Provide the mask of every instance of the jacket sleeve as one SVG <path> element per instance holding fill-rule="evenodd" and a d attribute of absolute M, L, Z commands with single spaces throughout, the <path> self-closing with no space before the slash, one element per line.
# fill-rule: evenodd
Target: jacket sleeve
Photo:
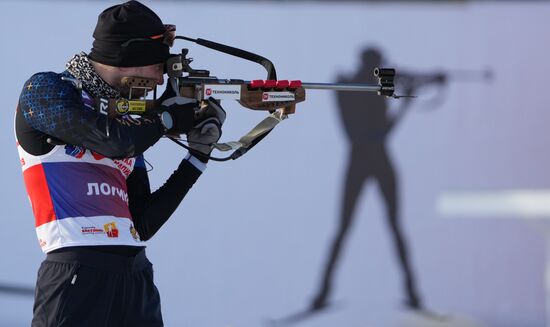
<path fill-rule="evenodd" d="M 60 74 L 50 72 L 34 74 L 24 85 L 19 101 L 19 108 L 24 119 L 32 128 L 70 144 L 87 148 L 110 158 L 122 158 L 133 157 L 142 153 L 161 138 L 163 134 L 163 127 L 158 117 L 154 116 L 126 119 L 120 118 L 110 119 L 105 115 L 100 114 L 84 105 L 81 92 L 71 82 L 62 80 Z"/>
<path fill-rule="evenodd" d="M 129 206 L 134 225 L 140 236 L 141 240 L 147 240 L 151 238 L 171 216 L 201 174 L 201 171 L 186 159 L 182 160 L 178 167 L 161 187 L 151 194 L 148 176 L 144 162 L 143 157 L 141 156 L 136 159 L 136 165 L 133 171 L 129 176 L 127 180 L 127 186 L 129 201 Z"/>

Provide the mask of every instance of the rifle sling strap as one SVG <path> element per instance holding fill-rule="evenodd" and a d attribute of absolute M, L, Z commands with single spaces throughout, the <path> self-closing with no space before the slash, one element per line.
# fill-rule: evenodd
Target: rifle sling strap
<path fill-rule="evenodd" d="M 261 141 L 266 136 L 283 120 L 287 118 L 287 115 L 283 113 L 283 110 L 277 110 L 258 123 L 255 127 L 237 141 L 233 141 L 221 143 L 214 143 L 213 146 L 220 151 L 225 151 L 236 150 L 231 154 L 230 158 L 234 160 L 243 155 Z"/>

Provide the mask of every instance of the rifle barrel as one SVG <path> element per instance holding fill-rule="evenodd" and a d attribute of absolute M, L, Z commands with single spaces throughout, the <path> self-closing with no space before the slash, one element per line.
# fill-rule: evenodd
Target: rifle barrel
<path fill-rule="evenodd" d="M 372 84 L 353 84 L 331 83 L 302 83 L 302 87 L 305 89 L 317 89 L 324 90 L 347 91 L 360 91 L 373 92 L 377 92 L 381 90 L 381 86 Z"/>

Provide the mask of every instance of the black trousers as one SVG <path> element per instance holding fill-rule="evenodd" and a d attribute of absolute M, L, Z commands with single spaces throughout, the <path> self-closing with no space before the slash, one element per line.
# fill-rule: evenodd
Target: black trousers
<path fill-rule="evenodd" d="M 133 256 L 127 257 L 109 253 L 104 253 L 82 248 L 76 248 L 72 250 L 48 254 L 46 260 L 42 262 L 38 274 L 33 312 L 32 327 L 101 326 L 134 326 L 152 327 L 163 326 L 161 313 L 159 292 L 153 282 L 153 274 L 152 265 L 146 257 L 144 249 Z"/>

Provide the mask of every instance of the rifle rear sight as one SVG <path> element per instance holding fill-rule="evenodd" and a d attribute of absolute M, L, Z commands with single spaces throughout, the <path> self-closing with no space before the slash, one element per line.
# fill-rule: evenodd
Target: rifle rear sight
<path fill-rule="evenodd" d="M 193 62 L 193 58 L 187 58 L 189 50 L 185 48 L 183 48 L 180 55 L 171 55 L 167 62 L 166 67 L 166 72 L 168 75 L 168 77 L 182 77 L 184 72 L 188 74 L 188 77 L 215 78 L 210 76 L 210 71 L 202 69 L 194 69 L 189 65 Z"/>

